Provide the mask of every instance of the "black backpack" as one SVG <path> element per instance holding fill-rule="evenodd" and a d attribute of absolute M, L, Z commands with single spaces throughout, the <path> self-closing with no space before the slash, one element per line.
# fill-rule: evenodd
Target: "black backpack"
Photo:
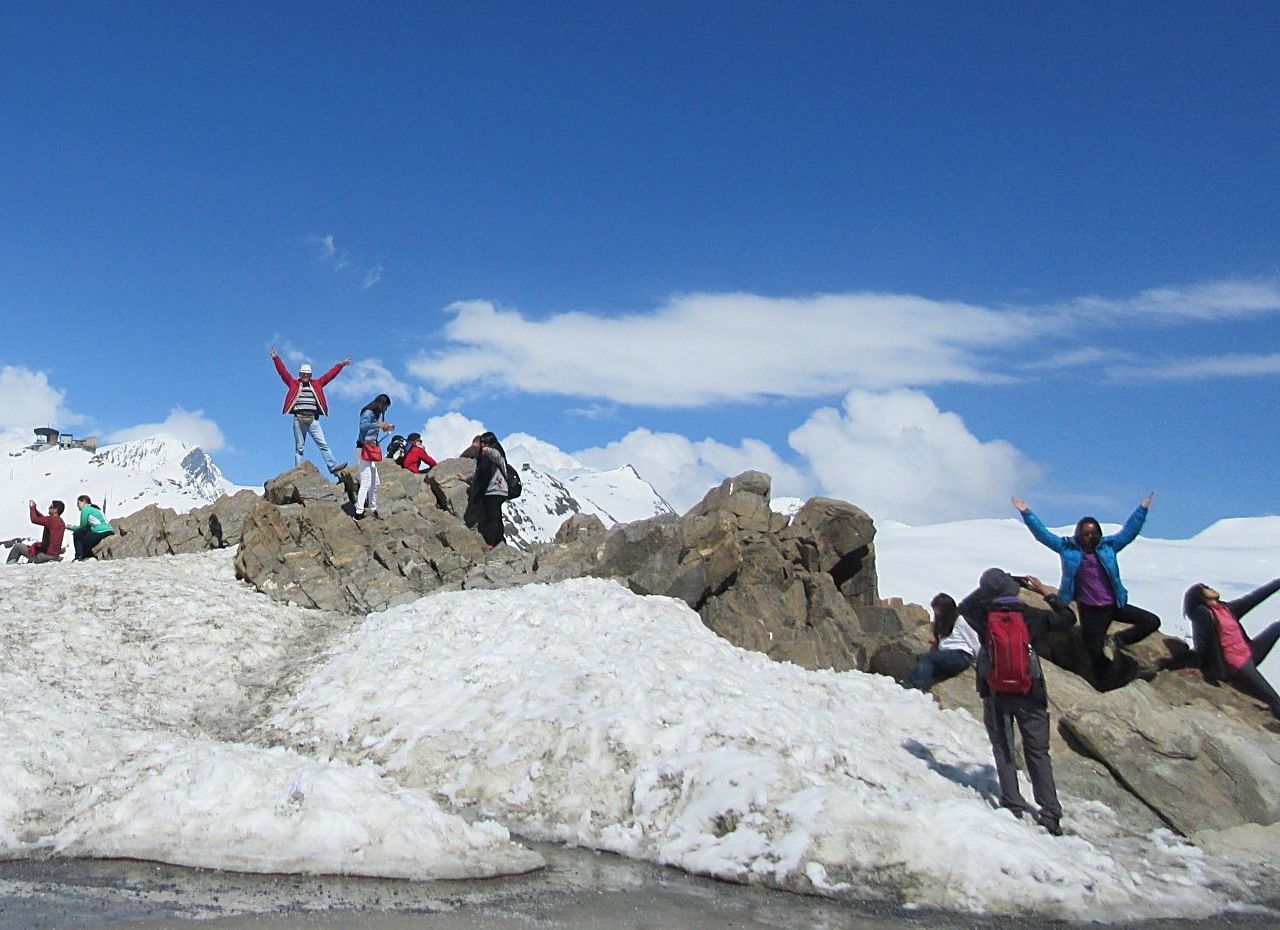
<path fill-rule="evenodd" d="M 402 464 L 407 451 L 405 437 L 397 434 L 392 437 L 386 451 L 386 457 L 398 464 Z"/>
<path fill-rule="evenodd" d="M 507 500 L 512 500 L 520 497 L 523 489 L 521 480 L 517 471 L 508 463 L 506 466 L 506 481 L 508 489 Z"/>

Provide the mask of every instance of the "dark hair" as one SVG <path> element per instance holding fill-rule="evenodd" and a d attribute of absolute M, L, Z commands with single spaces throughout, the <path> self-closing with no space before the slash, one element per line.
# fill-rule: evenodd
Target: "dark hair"
<path fill-rule="evenodd" d="M 406 440 L 411 443 L 421 441 L 422 438 L 420 433 L 414 432 L 407 435 Z"/>
<path fill-rule="evenodd" d="M 51 503 L 50 508 L 50 512 L 55 512 L 60 515 L 65 512 L 65 505 L 63 501 L 54 499 Z"/>
<path fill-rule="evenodd" d="M 1102 531 L 1100 523 L 1095 517 L 1089 516 L 1084 516 L 1077 522 L 1073 538 L 1079 539 L 1083 529 L 1087 524 L 1092 524 L 1101 537 Z"/>
<path fill-rule="evenodd" d="M 935 612 L 934 625 L 934 634 L 940 640 L 944 639 L 952 634 L 958 614 L 957 604 L 952 596 L 944 592 L 940 592 L 934 596 L 930 603 Z"/>
<path fill-rule="evenodd" d="M 490 431 L 480 434 L 477 438 L 483 446 L 495 448 L 505 460 L 506 456 L 505 452 L 496 435 Z"/>
<path fill-rule="evenodd" d="M 374 399 L 363 407 L 361 412 L 370 411 L 379 417 L 383 416 L 391 404 L 391 398 L 385 394 L 378 394 Z"/>
<path fill-rule="evenodd" d="M 1197 583 L 1188 588 L 1184 596 L 1183 603 L 1183 612 L 1184 616 L 1190 616 L 1191 611 L 1197 606 L 1204 604 L 1204 600 L 1203 593 L 1209 586 L 1203 583 Z"/>
<path fill-rule="evenodd" d="M 81 495 L 77 497 L 77 503 L 84 502 L 90 506 L 94 506 L 92 500 L 88 495 Z"/>

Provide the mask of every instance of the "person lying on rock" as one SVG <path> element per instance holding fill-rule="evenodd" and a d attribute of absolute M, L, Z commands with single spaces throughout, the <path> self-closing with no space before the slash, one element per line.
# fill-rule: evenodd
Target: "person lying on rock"
<path fill-rule="evenodd" d="M 1280 621 L 1273 622 L 1252 638 L 1247 634 L 1241 621 L 1246 614 L 1280 589 L 1279 578 L 1235 600 L 1223 601 L 1218 591 L 1203 583 L 1192 585 L 1184 595 L 1184 614 L 1191 620 L 1194 646 L 1193 658 L 1206 680 L 1212 683 L 1225 680 L 1266 703 L 1275 717 L 1280 721 L 1280 696 L 1258 669 L 1280 637 Z"/>
<path fill-rule="evenodd" d="M 1035 539 L 1060 555 L 1062 574 L 1058 593 L 1065 604 L 1075 600 L 1080 617 L 1082 641 L 1089 656 L 1095 688 L 1103 687 L 1117 653 L 1144 639 L 1159 629 L 1161 621 L 1157 615 L 1129 603 L 1127 590 L 1121 581 L 1117 553 L 1138 537 L 1154 499 L 1153 493 L 1145 497 L 1117 534 L 1104 536 L 1097 518 L 1085 516 L 1079 520 L 1071 537 L 1058 536 L 1049 531 L 1027 502 L 1015 496 L 1011 500 Z M 1108 629 L 1113 622 L 1128 624 L 1127 628 L 1108 637 Z"/>
<path fill-rule="evenodd" d="M 47 516 L 40 512 L 34 500 L 29 500 L 29 518 L 32 523 L 43 527 L 41 542 L 24 546 L 15 542 L 6 561 L 16 563 L 23 557 L 34 563 L 61 561 L 63 550 L 63 540 L 66 528 L 62 515 L 65 509 L 64 503 L 60 500 L 51 501 Z"/>
<path fill-rule="evenodd" d="M 978 587 L 957 606 L 960 614 L 978 634 L 983 645 L 977 663 L 977 691 L 983 699 L 984 721 L 990 739 L 1000 788 L 1000 805 L 1020 818 L 1029 813 L 1052 835 L 1062 835 L 1062 810 L 1057 794 L 1049 750 L 1050 722 L 1044 676 L 1033 643 L 1047 632 L 1066 629 L 1075 624 L 1075 616 L 1057 592 L 1032 576 L 1020 579 L 997 567 L 983 571 Z M 1013 726 L 1015 721 L 1021 735 L 1024 757 L 1038 811 L 1026 802 L 1020 790 L 1013 754 Z M 1050 610 L 1034 608 L 1018 598 L 1022 586 L 1045 597 Z"/>
<path fill-rule="evenodd" d="M 930 603 L 933 614 L 933 648 L 920 656 L 914 669 L 903 682 L 905 687 L 927 692 L 934 684 L 960 675 L 974 663 L 981 646 L 978 635 L 959 614 L 956 602 L 948 593 L 937 593 Z"/>

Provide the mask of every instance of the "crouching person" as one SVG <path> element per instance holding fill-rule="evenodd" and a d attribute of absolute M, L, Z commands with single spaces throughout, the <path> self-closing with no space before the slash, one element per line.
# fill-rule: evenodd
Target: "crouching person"
<path fill-rule="evenodd" d="M 76 499 L 81 518 L 79 525 L 72 529 L 76 561 L 87 560 L 93 553 L 95 548 L 101 541 L 114 534 L 114 530 L 101 509 L 95 506 L 87 495 L 81 495 Z"/>
<path fill-rule="evenodd" d="M 65 528 L 65 523 L 62 517 L 65 507 L 61 500 L 53 500 L 50 505 L 48 515 L 42 514 L 33 499 L 29 503 L 29 518 L 32 523 L 43 527 L 41 542 L 26 546 L 16 543 L 12 547 L 7 561 L 11 563 L 16 562 L 23 556 L 34 563 L 61 561 Z"/>
<path fill-rule="evenodd" d="M 932 599 L 934 648 L 920 656 L 915 668 L 904 681 L 904 687 L 928 692 L 934 684 L 957 676 L 972 666 L 980 649 L 979 636 L 959 614 L 956 602 L 947 593 L 939 593 Z"/>
<path fill-rule="evenodd" d="M 1060 836 L 1062 811 L 1057 795 L 1049 750 L 1050 729 L 1047 696 L 1042 670 L 1032 643 L 1048 631 L 1065 629 L 1073 625 L 1076 617 L 1051 588 L 1034 578 L 1018 579 L 1001 569 L 991 568 L 982 574 L 978 588 L 959 604 L 960 615 L 978 632 L 982 645 L 977 664 L 977 689 L 984 702 L 984 720 L 991 742 L 1001 793 L 1000 806 L 1010 809 L 1018 818 L 1030 813 L 1051 835 Z M 1013 753 L 1013 726 L 1015 722 L 1021 735 L 1024 757 L 1038 811 L 1026 802 L 1020 790 Z M 1051 610 L 1032 608 L 1017 597 L 1022 585 L 1046 598 Z"/>

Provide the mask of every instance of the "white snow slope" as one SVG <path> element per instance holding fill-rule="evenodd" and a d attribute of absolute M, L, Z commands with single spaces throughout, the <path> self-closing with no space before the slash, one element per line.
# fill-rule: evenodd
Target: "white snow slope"
<path fill-rule="evenodd" d="M 86 493 L 99 505 L 105 504 L 108 518 L 128 515 L 152 503 L 184 512 L 242 489 L 227 480 L 206 452 L 174 438 L 159 436 L 103 447 L 95 454 L 83 449 L 32 448 L 33 435 L 0 431 L 0 488 L 0 538 L 39 536 L 40 529 L 29 522 L 27 501 L 34 498 L 43 513 L 51 499 L 62 499 L 67 506 L 66 519 L 73 524 L 76 519 L 75 498 Z"/>
<path fill-rule="evenodd" d="M 1163 832 L 1129 836 L 1097 801 L 1066 797 L 1068 837 L 1057 839 L 992 807 L 994 780 L 981 724 L 877 675 L 805 671 L 732 646 L 714 635 L 680 601 L 635 596 L 614 582 L 591 580 L 434 596 L 359 620 L 280 606 L 233 580 L 229 553 L 0 569 L 0 681 L 7 709 L 0 723 L 0 855 L 126 856 L 242 870 L 336 872 L 419 878 L 494 874 L 535 868 L 539 857 L 510 843 L 505 829 L 610 850 L 711 875 L 857 899 L 872 896 L 949 908 L 1104 919 L 1218 913 L 1256 894 L 1229 866 Z M 485 819 L 468 826 L 451 808 Z"/>

